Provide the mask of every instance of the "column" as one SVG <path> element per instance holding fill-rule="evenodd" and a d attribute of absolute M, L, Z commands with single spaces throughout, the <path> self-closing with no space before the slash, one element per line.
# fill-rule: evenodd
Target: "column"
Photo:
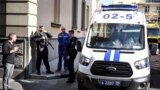
<path fill-rule="evenodd" d="M 17 58 L 16 56 L 16 64 L 18 63 L 15 68 L 14 78 L 24 78 L 26 77 L 35 70 L 34 64 L 35 64 L 36 57 L 35 52 L 36 51 L 33 44 L 30 39 L 30 38 L 36 30 L 37 28 L 37 0 L 1 0 L 0 3 L 0 36 L 5 38 L 8 34 L 12 32 L 16 34 L 18 38 L 17 41 L 16 46 L 17 44 L 20 48 L 19 53 Z M 0 72 L 2 72 L 1 69 Z M 1 78 L 1 74 L 0 76 Z"/>
<path fill-rule="evenodd" d="M 17 36 L 22 37 L 31 37 L 29 36 L 33 33 L 32 32 L 36 30 L 37 22 L 37 0 L 7 0 L 6 3 L 6 35 L 8 35 L 8 33 L 13 32 L 17 34 Z"/>
<path fill-rule="evenodd" d="M 5 34 L 6 26 L 5 28 L 6 22 L 6 5 L 5 0 L 1 0 L 0 3 L 0 36 L 5 36 Z"/>

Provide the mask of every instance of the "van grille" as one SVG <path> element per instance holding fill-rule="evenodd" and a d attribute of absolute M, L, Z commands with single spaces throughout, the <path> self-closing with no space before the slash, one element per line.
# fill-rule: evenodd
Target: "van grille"
<path fill-rule="evenodd" d="M 91 73 L 94 75 L 104 76 L 119 77 L 130 77 L 133 73 L 131 68 L 129 64 L 128 63 L 120 62 L 113 62 L 99 61 L 95 61 L 91 68 Z M 114 66 L 114 70 L 112 69 L 107 69 L 109 68 L 112 67 L 113 68 Z"/>

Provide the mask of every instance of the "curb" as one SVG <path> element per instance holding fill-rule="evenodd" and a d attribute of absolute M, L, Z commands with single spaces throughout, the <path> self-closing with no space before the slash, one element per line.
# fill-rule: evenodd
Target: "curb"
<path fill-rule="evenodd" d="M 30 78 L 28 79 L 35 79 L 44 80 L 55 79 L 66 78 L 70 75 L 67 73 L 63 74 L 65 73 L 55 73 L 53 74 L 44 74 L 40 75 L 34 74 L 30 74 Z"/>

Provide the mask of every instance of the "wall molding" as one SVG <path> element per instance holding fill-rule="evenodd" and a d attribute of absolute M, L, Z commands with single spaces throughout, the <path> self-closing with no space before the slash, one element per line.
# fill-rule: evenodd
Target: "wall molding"
<path fill-rule="evenodd" d="M 0 1 L 0 3 L 28 3 L 28 2 L 32 3 L 36 5 L 39 5 L 37 3 L 30 1 Z"/>
<path fill-rule="evenodd" d="M 0 13 L 0 15 L 29 15 L 38 16 L 36 14 L 28 13 Z"/>
<path fill-rule="evenodd" d="M 38 26 L 28 25 L 0 25 L 0 27 L 36 27 Z"/>

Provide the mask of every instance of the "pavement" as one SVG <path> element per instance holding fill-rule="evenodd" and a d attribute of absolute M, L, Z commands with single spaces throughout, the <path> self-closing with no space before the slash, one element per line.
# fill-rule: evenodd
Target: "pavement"
<path fill-rule="evenodd" d="M 30 78 L 33 79 L 40 79 L 45 80 L 52 79 L 63 78 L 68 76 L 68 72 L 64 71 L 63 64 L 62 65 L 62 70 L 60 72 L 56 72 L 58 62 L 58 58 L 57 58 L 53 60 L 50 60 L 49 64 L 50 63 L 51 72 L 52 71 L 55 73 L 53 74 L 46 74 L 46 70 L 44 65 L 42 62 L 41 71 L 41 75 L 37 75 L 36 72 L 35 72 L 31 74 L 30 73 Z M 77 72 L 78 66 L 79 59 L 81 54 L 79 53 L 78 53 L 74 63 L 75 72 L 76 70 Z"/>
<path fill-rule="evenodd" d="M 41 75 L 37 75 L 37 73 L 35 72 L 31 74 L 30 73 L 30 78 L 33 79 L 41 79 L 45 80 L 50 79 L 54 79 L 58 78 L 65 77 L 68 75 L 68 72 L 65 72 L 63 68 L 62 71 L 58 72 L 56 72 L 57 66 L 56 68 L 58 61 L 58 59 L 53 59 L 55 60 L 50 61 L 51 72 L 52 71 L 55 73 L 53 74 L 46 74 L 46 70 L 44 65 L 42 63 L 41 70 Z"/>
<path fill-rule="evenodd" d="M 14 81 L 16 80 L 11 80 L 11 87 L 12 85 L 13 89 L 18 90 L 78 90 L 77 86 L 77 82 L 76 82 L 72 84 L 68 84 L 66 83 L 67 79 L 66 77 L 60 77 L 62 75 L 63 75 L 63 71 L 61 72 L 56 73 L 52 75 L 46 75 L 45 73 L 45 69 L 43 65 L 42 66 L 42 75 L 36 77 L 42 77 L 40 78 L 35 78 L 35 77 L 31 79 L 24 80 L 20 80 Z M 160 90 L 160 55 L 152 55 L 150 56 L 151 70 L 151 79 L 150 81 L 151 85 L 151 89 L 149 90 Z M 52 60 L 54 61 L 49 64 L 53 65 L 57 65 L 56 64 L 58 61 L 58 59 L 54 59 L 56 60 Z M 2 90 L 2 79 L 0 79 L 0 90 Z M 57 69 L 53 67 L 52 67 L 51 68 L 53 71 Z M 57 78 L 52 78 L 55 77 L 58 76 L 60 76 Z M 77 65 L 74 66 L 77 67 Z M 44 78 L 45 77 L 47 78 Z"/>
<path fill-rule="evenodd" d="M 158 55 L 150 55 L 150 59 L 151 69 L 151 75 L 150 79 L 151 87 L 152 89 L 150 90 L 160 90 L 160 54 Z"/>
<path fill-rule="evenodd" d="M 36 80 L 38 79 L 34 80 L 36 79 L 32 80 L 22 80 L 16 81 L 12 80 L 11 83 L 12 89 L 17 90 L 78 90 L 77 85 L 77 83 L 76 82 L 71 84 L 66 83 L 67 79 L 68 78 L 62 78 L 60 79 L 43 80 Z M 2 82 L 1 82 L 2 80 L 0 79 L 0 90 L 2 90 Z"/>
<path fill-rule="evenodd" d="M 68 72 L 65 72 L 62 66 L 62 71 L 60 72 L 56 72 L 58 60 L 58 58 L 57 58 L 53 60 L 50 60 L 50 67 L 52 72 L 53 70 L 54 74 L 46 74 L 46 70 L 44 65 L 42 62 L 41 69 L 41 75 L 37 75 L 36 72 L 35 72 L 31 74 L 30 75 L 30 79 L 24 80 L 13 80 L 12 78 L 11 82 L 11 85 L 14 90 L 78 90 L 77 87 L 77 86 L 76 82 L 72 84 L 68 84 L 66 83 L 68 75 Z M 76 72 L 78 68 L 79 56 L 80 58 L 80 53 L 78 53 L 74 63 L 75 70 Z M 0 90 L 2 90 L 2 79 L 0 79 Z"/>

